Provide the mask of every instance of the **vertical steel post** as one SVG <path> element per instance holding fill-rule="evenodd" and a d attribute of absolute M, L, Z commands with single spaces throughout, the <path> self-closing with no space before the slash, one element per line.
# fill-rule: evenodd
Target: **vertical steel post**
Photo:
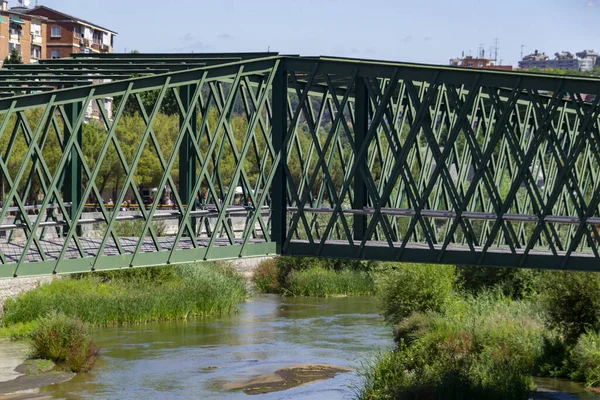
<path fill-rule="evenodd" d="M 196 179 L 196 159 L 193 142 L 197 137 L 197 128 L 198 122 L 197 107 L 194 107 L 190 120 L 191 130 L 188 128 L 184 130 L 184 136 L 179 151 L 179 193 L 183 203 L 191 199 L 187 207 L 191 207 L 193 212 L 196 208 L 196 198 L 192 196 L 192 192 Z M 189 112 L 194 99 L 192 99 L 198 85 L 187 85 L 180 87 L 179 92 L 185 111 Z M 193 234 L 196 235 L 196 218 L 191 218 L 191 225 L 194 230 Z M 185 116 L 180 114 L 180 127 L 184 124 Z"/>
<path fill-rule="evenodd" d="M 70 150 L 69 159 L 65 166 L 64 174 L 63 199 L 65 203 L 71 203 L 70 208 L 70 218 L 73 224 L 78 209 L 82 201 L 82 163 L 75 147 Z M 73 128 L 83 108 L 83 102 L 73 102 L 65 105 L 66 117 Z M 83 145 L 82 136 L 83 126 L 81 125 L 77 130 L 70 133 L 65 134 L 63 139 L 65 144 L 69 141 L 71 135 L 76 135 L 76 141 L 83 150 Z M 81 227 L 78 226 L 76 232 L 78 236 L 82 234 Z"/>
<path fill-rule="evenodd" d="M 272 113 L 271 136 L 275 156 L 279 155 L 279 161 L 275 167 L 276 171 L 271 185 L 272 189 L 271 208 L 271 240 L 276 244 L 277 254 L 281 254 L 286 237 L 287 213 L 287 204 L 286 193 L 287 185 L 284 167 L 287 162 L 287 152 L 285 139 L 287 132 L 287 84 L 288 74 L 283 62 L 279 64 L 272 86 Z"/>
<path fill-rule="evenodd" d="M 355 120 L 354 133 L 355 147 L 358 154 L 364 143 L 365 138 L 367 134 L 369 123 L 369 102 L 366 84 L 364 77 L 358 77 L 355 82 Z M 363 177 L 359 172 L 360 170 L 367 171 L 368 152 L 365 152 L 364 158 L 360 159 L 356 158 L 355 161 L 358 166 L 357 172 L 353 179 L 353 201 L 352 208 L 356 210 L 361 210 L 367 206 L 367 189 Z M 357 241 L 362 241 L 364 237 L 367 227 L 367 219 L 366 215 L 354 214 L 353 221 L 353 239 Z"/>

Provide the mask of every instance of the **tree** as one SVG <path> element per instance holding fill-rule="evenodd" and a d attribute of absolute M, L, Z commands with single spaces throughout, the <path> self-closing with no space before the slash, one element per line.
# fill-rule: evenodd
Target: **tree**
<path fill-rule="evenodd" d="M 10 55 L 6 57 L 3 63 L 3 65 L 8 65 L 23 64 L 22 56 L 17 48 L 14 48 L 10 54 Z"/>

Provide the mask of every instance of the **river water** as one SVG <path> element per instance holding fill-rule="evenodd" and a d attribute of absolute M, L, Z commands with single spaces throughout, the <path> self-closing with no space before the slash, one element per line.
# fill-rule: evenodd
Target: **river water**
<path fill-rule="evenodd" d="M 355 373 L 343 373 L 332 379 L 280 392 L 252 397 L 241 392 L 224 391 L 223 385 L 229 382 L 246 380 L 271 373 L 280 368 L 300 363 L 321 363 L 356 368 L 377 349 L 388 349 L 392 346 L 391 329 L 383 324 L 377 312 L 376 300 L 371 297 L 356 297 L 323 299 L 305 298 L 284 298 L 274 295 L 258 295 L 240 305 L 240 312 L 234 315 L 173 322 L 155 323 L 136 326 L 93 330 L 94 338 L 103 351 L 96 368 L 92 374 L 80 374 L 69 382 L 44 388 L 43 392 L 58 397 L 70 399 L 253 399 L 347 399 L 352 397 L 356 386 L 360 385 L 360 377 Z"/>
<path fill-rule="evenodd" d="M 101 350 L 101 356 L 93 373 L 77 375 L 74 379 L 62 384 L 45 387 L 41 391 L 56 398 L 75 399 L 253 399 L 350 399 L 361 384 L 361 377 L 354 372 L 341 374 L 332 379 L 280 392 L 251 397 L 239 391 L 227 391 L 222 387 L 225 383 L 249 380 L 295 364 L 318 363 L 357 368 L 377 350 L 386 350 L 392 347 L 391 329 L 382 323 L 374 297 L 355 297 L 322 299 L 308 298 L 285 298 L 275 295 L 258 295 L 241 304 L 239 313 L 229 316 L 147 324 L 136 326 L 96 329 L 92 333 Z M 581 399 L 598 400 L 600 396 L 588 391 L 580 384 L 563 380 L 539 379 L 537 383 L 545 393 L 540 396 L 533 393 L 530 399 L 547 399 L 549 389 L 554 399 L 567 400 Z"/>

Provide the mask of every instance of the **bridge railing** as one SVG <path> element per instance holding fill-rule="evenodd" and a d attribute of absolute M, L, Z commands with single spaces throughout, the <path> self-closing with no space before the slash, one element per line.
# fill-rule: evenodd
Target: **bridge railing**
<path fill-rule="evenodd" d="M 276 247 L 270 236 L 269 189 L 279 154 L 274 152 L 269 140 L 271 120 L 270 89 L 280 61 L 277 56 L 259 59 L 61 90 L 46 93 L 0 99 L 0 201 L 8 206 L 0 210 L 0 227 L 15 233 L 0 241 L 0 277 L 61 273 L 239 257 L 276 253 Z M 144 204 L 148 201 L 141 193 L 155 186 L 152 203 L 132 213 L 99 201 L 112 192 L 114 204 L 132 203 Z M 160 210 L 160 201 L 169 189 L 174 209 L 168 212 Z M 93 216 L 84 214 L 86 202 L 98 204 L 98 212 Z M 236 206 L 234 200 L 237 186 L 241 188 L 242 206 Z M 37 202 L 37 215 L 30 215 L 26 203 Z M 52 235 L 42 234 L 50 228 L 58 228 Z M 197 200 L 215 204 L 209 209 Z M 89 233 L 92 226 L 96 237 Z"/>
<path fill-rule="evenodd" d="M 289 254 L 425 262 L 524 267 L 597 269 L 600 213 L 600 152 L 600 81 L 596 79 L 562 77 L 483 70 L 326 58 L 293 58 L 282 64 L 287 73 L 286 168 L 288 214 L 282 253 Z"/>
<path fill-rule="evenodd" d="M 0 225 L 15 233 L 0 239 L 0 277 L 62 273 L 275 254 L 523 267 L 599 269 L 600 181 L 600 80 L 335 58 L 269 56 L 203 67 L 150 76 L 0 99 L 0 205 Z M 148 204 L 134 212 L 104 204 L 107 197 L 115 204 Z M 161 199 L 172 198 L 173 210 L 161 210 Z M 98 204 L 96 215 L 86 215 L 88 203 Z M 214 203 L 214 210 L 202 210 L 202 202 Z M 39 202 L 35 216 L 26 206 Z M 152 188 L 151 203 L 144 192 Z M 141 64 L 131 70 L 144 72 Z M 45 233 L 58 227 L 56 235 Z"/>

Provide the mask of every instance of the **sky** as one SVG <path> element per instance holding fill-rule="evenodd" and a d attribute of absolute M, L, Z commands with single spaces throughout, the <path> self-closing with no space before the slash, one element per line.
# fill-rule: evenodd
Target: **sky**
<path fill-rule="evenodd" d="M 524 55 L 538 49 L 550 55 L 563 50 L 575 52 L 585 49 L 600 50 L 600 0 L 312 0 L 211 0 L 38 0 L 39 3 L 89 21 L 117 32 L 114 52 L 123 52 L 135 49 L 141 52 L 222 52 L 271 51 L 283 54 L 322 55 L 439 64 L 447 64 L 450 58 L 471 54 L 475 56 L 482 45 L 487 55 L 498 39 L 498 61 L 505 65 L 516 65 L 520 57 L 522 44 Z M 9 0 L 11 7 L 16 5 L 16 0 Z"/>

